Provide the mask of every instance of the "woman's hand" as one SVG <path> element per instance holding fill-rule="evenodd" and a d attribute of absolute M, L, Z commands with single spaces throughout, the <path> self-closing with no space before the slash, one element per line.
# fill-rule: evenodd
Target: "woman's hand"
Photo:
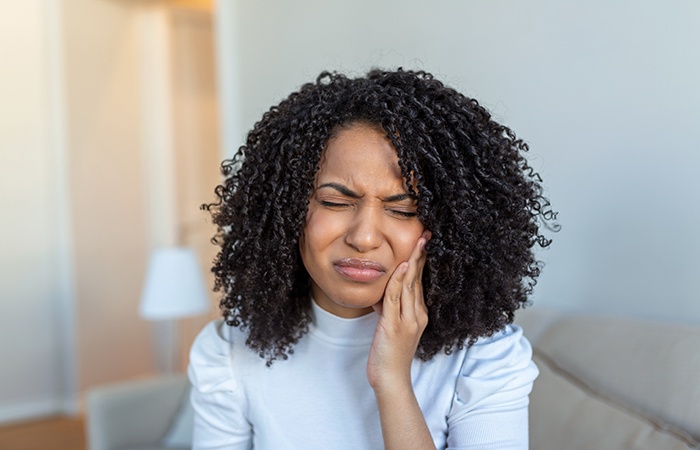
<path fill-rule="evenodd" d="M 367 368 L 367 377 L 374 391 L 378 407 L 385 450 L 424 449 L 435 449 L 432 437 L 414 393 L 411 380 L 411 366 L 421 336 L 428 322 L 427 308 L 423 297 L 422 274 L 426 259 L 425 246 L 431 235 L 426 229 L 418 240 L 408 262 L 403 262 L 396 268 L 387 285 L 384 297 L 374 308 L 380 315 L 368 359 Z"/>
<path fill-rule="evenodd" d="M 367 366 L 367 379 L 374 390 L 400 387 L 411 387 L 410 368 L 421 336 L 428 322 L 427 308 L 423 297 L 422 274 L 426 259 L 424 248 L 431 235 L 430 231 L 425 230 L 417 241 L 409 260 L 398 265 L 387 284 L 383 300 L 374 306 L 375 311 L 381 314 L 370 351 Z"/>

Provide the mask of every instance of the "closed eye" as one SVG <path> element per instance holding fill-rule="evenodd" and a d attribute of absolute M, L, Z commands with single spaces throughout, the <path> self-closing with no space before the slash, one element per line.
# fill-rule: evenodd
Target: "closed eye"
<path fill-rule="evenodd" d="M 331 208 L 342 208 L 350 206 L 351 205 L 347 203 L 343 203 L 333 202 L 325 200 L 318 200 L 319 203 L 323 206 Z"/>
<path fill-rule="evenodd" d="M 392 209 L 387 210 L 392 214 L 405 218 L 413 218 L 418 216 L 418 213 L 415 211 L 408 211 Z"/>

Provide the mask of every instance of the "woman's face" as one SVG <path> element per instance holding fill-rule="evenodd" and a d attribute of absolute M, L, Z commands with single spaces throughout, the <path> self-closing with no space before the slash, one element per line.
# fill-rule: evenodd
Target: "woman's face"
<path fill-rule="evenodd" d="M 357 124 L 342 129 L 329 141 L 321 159 L 300 243 L 302 260 L 312 280 L 312 295 L 320 307 L 340 317 L 358 317 L 372 311 L 371 306 L 381 300 L 388 281 L 397 266 L 408 259 L 424 228 L 417 216 L 416 200 L 409 193 L 400 171 L 396 152 L 385 134 L 365 124 Z"/>

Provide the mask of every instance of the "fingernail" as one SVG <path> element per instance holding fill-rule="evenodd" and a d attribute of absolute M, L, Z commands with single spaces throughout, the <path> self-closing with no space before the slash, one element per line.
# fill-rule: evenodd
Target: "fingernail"
<path fill-rule="evenodd" d="M 400 268 L 401 272 L 406 272 L 408 269 L 409 264 L 407 262 L 403 262 L 405 263 L 402 263 Z"/>

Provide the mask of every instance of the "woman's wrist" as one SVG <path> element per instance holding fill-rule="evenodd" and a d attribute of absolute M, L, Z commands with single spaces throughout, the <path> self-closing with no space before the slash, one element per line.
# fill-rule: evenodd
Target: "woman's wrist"
<path fill-rule="evenodd" d="M 409 448 L 414 449 L 426 449 L 435 450 L 431 435 L 419 406 L 409 376 L 407 381 L 399 381 L 373 387 L 379 411 L 385 448 L 388 450 Z"/>
<path fill-rule="evenodd" d="M 410 374 L 407 376 L 398 376 L 394 377 L 386 376 L 370 384 L 374 392 L 376 397 L 389 398 L 409 394 L 413 395 L 413 389 Z"/>

